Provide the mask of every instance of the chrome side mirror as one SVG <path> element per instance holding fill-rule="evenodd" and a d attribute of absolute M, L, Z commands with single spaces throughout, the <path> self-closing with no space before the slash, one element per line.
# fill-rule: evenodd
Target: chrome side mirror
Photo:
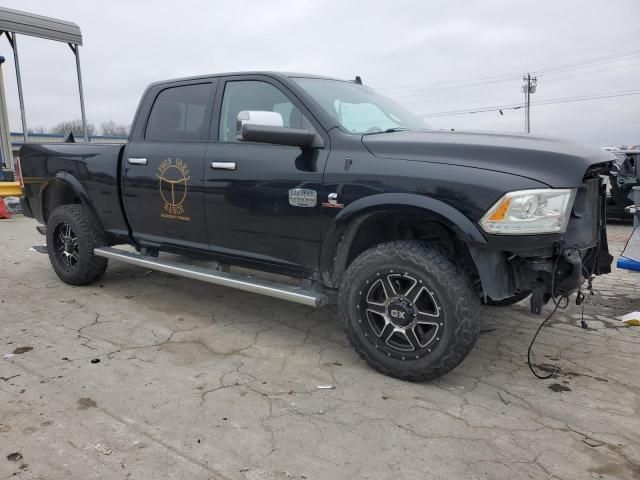
<path fill-rule="evenodd" d="M 271 111 L 242 111 L 237 114 L 236 131 L 236 138 L 240 141 L 245 140 L 243 134 L 243 129 L 244 125 L 256 125 L 272 127 L 284 127 L 284 121 L 282 116 L 280 113 Z"/>

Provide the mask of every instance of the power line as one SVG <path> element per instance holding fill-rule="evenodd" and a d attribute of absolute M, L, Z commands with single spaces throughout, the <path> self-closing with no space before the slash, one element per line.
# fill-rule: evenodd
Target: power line
<path fill-rule="evenodd" d="M 517 110 L 524 107 L 524 103 L 519 104 L 508 104 L 496 106 L 482 107 L 471 110 L 461 110 L 445 112 L 439 112 L 431 114 L 419 114 L 420 117 L 429 117 L 448 116 L 466 114 L 470 114 L 501 111 L 506 110 Z M 550 100 L 545 102 L 532 103 L 531 106 L 542 106 L 563 103 L 567 103 L 594 100 L 605 98 L 610 98 L 634 95 L 640 94 L 640 90 L 636 91 L 622 92 L 615 93 L 589 96 L 563 98 Z"/>
<path fill-rule="evenodd" d="M 483 107 L 479 107 L 474 109 L 468 110 L 455 110 L 431 113 L 416 114 L 421 117 L 433 117 L 446 116 L 466 114 L 471 114 L 489 112 L 504 110 L 514 109 L 519 109 L 524 107 L 524 103 L 515 103 L 513 104 L 507 104 Z"/>
<path fill-rule="evenodd" d="M 466 88 L 504 82 L 520 78 L 522 74 L 506 74 L 502 75 L 466 79 L 424 83 L 382 86 L 377 88 L 381 90 L 406 88 L 427 87 L 435 87 L 435 90 L 462 88 Z M 615 62 L 640 55 L 640 49 L 626 51 L 592 58 L 553 67 L 547 67 L 532 71 L 540 76 L 556 74 Z M 432 89 L 416 92 L 412 92 L 396 95 L 395 96 L 425 93 Z"/>
<path fill-rule="evenodd" d="M 631 90 L 633 91 L 619 92 L 614 92 L 606 94 L 595 95 L 589 96 L 575 97 L 571 97 L 562 99 L 554 99 L 547 101 L 543 102 L 533 103 L 532 106 L 541 106 L 557 104 L 577 102 L 595 100 L 600 99 L 620 97 L 627 96 L 631 96 L 640 94 L 640 90 Z"/>
<path fill-rule="evenodd" d="M 406 92 L 393 95 L 393 98 L 402 98 L 427 94 L 436 94 L 440 92 L 454 89 L 467 88 L 497 84 L 516 81 L 520 79 L 522 75 L 518 75 L 510 76 L 507 78 L 492 80 L 461 85 L 453 86 L 445 86 L 437 88 L 433 88 L 411 92 Z"/>
<path fill-rule="evenodd" d="M 619 97 L 636 95 L 640 95 L 640 90 L 628 90 L 630 91 L 613 92 L 591 95 L 587 95 L 572 97 L 559 98 L 541 102 L 531 103 L 531 106 L 543 106 L 564 103 L 569 103 Z M 523 102 L 518 104 L 509 104 L 483 107 L 467 110 L 456 110 L 441 112 L 418 114 L 421 117 L 430 117 L 449 116 L 490 112 L 495 112 L 507 110 L 515 110 L 523 108 L 525 105 Z"/>
<path fill-rule="evenodd" d="M 478 95 L 476 91 L 463 92 L 441 95 L 439 91 L 432 92 L 428 92 L 419 96 L 422 98 L 416 98 L 411 100 L 414 104 L 418 102 L 431 101 L 435 98 L 438 102 L 443 100 L 454 99 L 458 99 L 474 95 Z M 594 74 L 621 68 L 627 68 L 629 69 L 640 66 L 640 63 L 632 63 L 634 64 L 616 65 L 596 70 L 565 75 L 558 77 L 545 77 L 546 81 L 555 81 L 569 79 L 579 76 Z M 496 93 L 514 90 L 514 85 L 510 85 L 508 86 L 502 86 L 498 88 L 493 88 L 488 91 L 491 93 Z M 394 94 L 393 98 L 402 98 Z"/>
<path fill-rule="evenodd" d="M 640 49 L 636 49 L 577 61 L 562 65 L 536 70 L 537 74 L 545 79 L 558 80 L 574 76 L 571 72 L 588 70 L 582 74 L 591 74 L 606 71 L 628 65 L 611 65 L 640 55 Z M 530 120 L 531 94 L 535 92 L 538 78 L 528 73 L 523 79 L 525 84 L 522 88 L 524 95 L 524 103 L 489 107 L 483 107 L 471 110 L 462 110 L 420 115 L 426 117 L 447 116 L 497 111 L 504 116 L 503 110 L 515 110 L 525 107 L 525 133 L 530 133 Z M 397 97 L 417 97 L 433 95 L 444 90 L 456 90 L 481 86 L 493 85 L 512 81 L 514 77 L 509 75 L 485 77 L 474 82 L 460 80 L 449 82 L 440 82 L 431 84 L 431 89 L 403 92 L 393 96 Z M 640 91 L 628 91 L 605 94 L 555 99 L 544 102 L 538 102 L 533 106 L 541 106 L 562 103 L 587 101 L 621 96 L 638 95 Z"/>
<path fill-rule="evenodd" d="M 608 67 L 595 70 L 571 74 L 558 77 L 549 78 L 549 75 L 556 75 L 563 72 L 558 72 L 550 74 L 544 75 L 545 81 L 554 80 L 558 80 L 570 78 L 574 78 L 577 76 L 581 76 L 588 75 L 596 73 L 605 72 L 616 69 L 623 68 L 632 68 L 640 65 L 640 63 L 633 63 L 631 64 L 626 64 L 610 66 Z"/>
<path fill-rule="evenodd" d="M 469 88 L 511 82 L 521 78 L 520 76 L 514 76 L 508 78 L 462 85 L 453 85 L 446 87 L 435 88 L 410 92 L 405 92 L 393 95 L 393 98 L 407 98 L 419 96 L 439 95 L 443 91 L 457 90 L 463 88 Z M 574 68 L 538 75 L 548 80 L 559 80 L 565 78 L 570 78 L 577 75 L 568 75 L 557 77 L 552 76 L 573 71 L 579 68 Z M 640 64 L 633 64 L 629 65 L 616 65 L 605 68 L 592 71 L 587 71 L 578 75 L 585 75 L 602 72 L 618 68 L 632 67 Z M 606 64 L 601 62 L 582 66 L 578 69 L 590 68 Z M 618 62 L 620 59 L 616 59 Z"/>
<path fill-rule="evenodd" d="M 423 83 L 410 84 L 398 85 L 393 85 L 378 87 L 375 89 L 382 90 L 401 88 L 410 88 L 421 87 L 436 86 L 446 84 L 465 83 L 483 81 L 492 81 L 504 79 L 520 78 L 520 74 L 508 74 L 504 75 L 500 75 L 458 80 L 451 80 L 435 82 Z"/>
<path fill-rule="evenodd" d="M 406 103 L 410 101 L 413 105 L 414 103 L 427 101 L 428 102 L 435 100 L 439 102 L 443 100 L 452 99 L 459 99 L 463 97 L 474 96 L 478 95 L 478 91 L 465 91 L 467 92 L 447 93 L 446 95 L 442 95 L 436 92 L 432 94 L 425 94 L 419 98 L 407 100 L 404 102 Z M 514 85 L 502 86 L 488 90 L 491 93 L 498 93 L 508 91 L 514 92 Z M 393 96 L 394 99 L 398 98 L 397 96 Z M 519 78 L 521 79 L 521 75 Z"/>
<path fill-rule="evenodd" d="M 589 59 L 558 66 L 545 68 L 533 71 L 539 75 L 548 74 L 552 72 L 561 72 L 576 69 L 584 68 L 587 66 L 591 66 L 618 61 L 624 58 L 636 56 L 640 55 L 640 49 L 636 49 L 627 51 Z"/>

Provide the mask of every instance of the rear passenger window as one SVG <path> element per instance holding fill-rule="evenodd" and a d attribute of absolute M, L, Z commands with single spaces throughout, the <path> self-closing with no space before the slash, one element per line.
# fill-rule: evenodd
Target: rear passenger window
<path fill-rule="evenodd" d="M 162 91 L 157 97 L 151 111 L 146 129 L 145 140 L 186 142 L 201 140 L 207 107 L 210 101 L 210 84 L 196 84 L 169 88 Z"/>

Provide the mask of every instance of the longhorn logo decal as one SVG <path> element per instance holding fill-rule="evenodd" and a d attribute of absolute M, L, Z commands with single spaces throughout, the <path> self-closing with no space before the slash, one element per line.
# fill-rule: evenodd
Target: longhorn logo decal
<path fill-rule="evenodd" d="M 175 159 L 167 158 L 160 163 L 157 176 L 159 180 L 159 187 L 160 193 L 163 203 L 163 212 L 161 216 L 168 219 L 175 219 L 185 221 L 190 221 L 191 217 L 185 215 L 185 210 L 184 203 L 187 197 L 188 191 L 188 182 L 190 179 L 190 172 L 188 167 L 184 161 L 178 158 Z"/>

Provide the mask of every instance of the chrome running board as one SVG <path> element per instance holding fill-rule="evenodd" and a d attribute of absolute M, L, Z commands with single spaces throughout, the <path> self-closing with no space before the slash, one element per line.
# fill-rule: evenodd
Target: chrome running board
<path fill-rule="evenodd" d="M 319 307 L 325 305 L 329 300 L 324 293 L 289 285 L 277 283 L 242 275 L 189 265 L 129 252 L 109 247 L 94 248 L 94 253 L 98 256 L 180 276 L 232 288 L 290 301 L 312 307 Z"/>

